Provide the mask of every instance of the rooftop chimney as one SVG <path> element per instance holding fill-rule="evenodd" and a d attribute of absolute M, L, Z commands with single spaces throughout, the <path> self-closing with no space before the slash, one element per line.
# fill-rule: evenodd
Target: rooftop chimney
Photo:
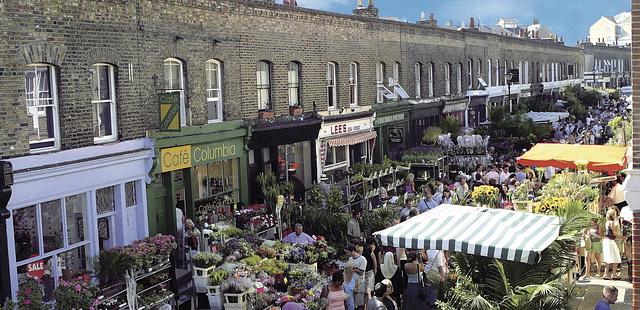
<path fill-rule="evenodd" d="M 535 20 L 534 18 L 532 24 L 535 25 L 536 25 L 540 24 L 539 19 L 536 18 Z"/>
<path fill-rule="evenodd" d="M 475 28 L 475 22 L 474 17 L 470 17 L 469 28 Z"/>
<path fill-rule="evenodd" d="M 416 23 L 422 25 L 426 25 L 434 27 L 437 26 L 437 21 L 436 21 L 433 13 L 430 13 L 429 18 L 428 20 L 424 20 L 424 11 L 423 13 L 422 11 L 420 20 Z"/>
<path fill-rule="evenodd" d="M 422 11 L 420 15 L 420 21 L 425 21 L 425 17 L 426 15 L 424 11 Z"/>
<path fill-rule="evenodd" d="M 283 3 L 284 5 L 297 6 L 297 4 L 296 0 L 283 0 Z"/>
<path fill-rule="evenodd" d="M 374 5 L 373 0 L 369 0 L 368 2 L 368 6 L 366 8 L 363 6 L 363 2 L 362 0 L 358 0 L 357 3 L 357 8 L 353 10 L 353 14 L 356 16 L 366 17 L 371 18 L 378 18 L 379 11 Z"/>

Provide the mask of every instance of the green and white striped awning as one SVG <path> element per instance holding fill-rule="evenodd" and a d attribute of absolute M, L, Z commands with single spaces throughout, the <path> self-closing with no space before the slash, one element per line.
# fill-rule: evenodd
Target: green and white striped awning
<path fill-rule="evenodd" d="M 410 219 L 402 223 L 374 233 L 377 240 L 384 246 L 390 246 L 409 249 L 435 249 L 446 250 L 533 264 L 538 262 L 540 253 L 552 243 L 559 235 L 560 219 L 554 216 L 548 216 L 524 212 L 450 205 L 441 205 L 433 209 Z"/>

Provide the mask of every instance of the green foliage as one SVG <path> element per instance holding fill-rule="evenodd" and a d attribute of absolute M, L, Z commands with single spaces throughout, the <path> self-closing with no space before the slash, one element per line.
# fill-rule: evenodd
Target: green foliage
<path fill-rule="evenodd" d="M 452 116 L 447 116 L 446 118 L 441 121 L 440 128 L 441 128 L 443 133 L 451 133 L 451 139 L 455 141 L 455 140 L 460 133 L 461 125 L 460 126 L 460 121 L 456 118 Z"/>
<path fill-rule="evenodd" d="M 608 126 L 611 128 L 613 136 L 607 144 L 612 145 L 629 145 L 632 138 L 633 132 L 633 128 L 632 123 L 630 119 L 625 119 L 619 116 L 617 116 L 609 121 Z"/>
<path fill-rule="evenodd" d="M 260 272 L 264 272 L 271 276 L 279 275 L 284 274 L 285 270 L 289 269 L 289 264 L 281 260 L 271 259 L 266 259 L 259 264 L 256 271 Z"/>
<path fill-rule="evenodd" d="M 245 263 L 248 267 L 249 266 L 253 267 L 258 265 L 262 260 L 263 259 L 259 256 L 255 255 L 252 255 L 248 257 L 241 260 L 241 262 Z"/>
<path fill-rule="evenodd" d="M 17 294 L 17 302 L 9 302 L 9 309 L 26 310 L 48 310 L 52 307 L 44 302 L 44 293 L 42 287 L 38 281 L 30 278 L 27 278 L 25 282 L 21 283 Z"/>
<path fill-rule="evenodd" d="M 588 111 L 583 104 L 577 103 L 568 108 L 568 112 L 576 118 L 576 120 L 580 120 L 585 121 L 587 116 L 588 116 Z"/>
<path fill-rule="evenodd" d="M 499 107 L 494 107 L 490 109 L 489 114 L 489 121 L 494 124 L 496 124 L 504 120 L 507 113 L 506 108 L 505 108 L 501 106 L 497 106 Z"/>
<path fill-rule="evenodd" d="M 365 212 L 362 218 L 362 226 L 364 229 L 366 235 L 370 235 L 375 232 L 382 230 L 388 227 L 392 222 L 394 218 L 394 211 L 390 208 L 379 208 L 373 210 L 369 212 Z"/>
<path fill-rule="evenodd" d="M 281 195 L 285 196 L 289 196 L 294 194 L 295 185 L 291 182 L 282 182 L 278 183 L 275 176 L 271 172 L 266 173 L 262 172 L 258 175 L 256 180 L 261 191 L 262 196 L 268 206 L 275 206 L 277 201 L 277 196 Z"/>
<path fill-rule="evenodd" d="M 95 305 L 96 299 L 99 290 L 96 286 L 89 284 L 89 276 L 85 278 L 81 277 L 71 281 L 60 280 L 59 286 L 55 289 L 54 294 L 56 302 L 56 307 L 59 309 L 90 309 Z"/>
<path fill-rule="evenodd" d="M 224 281 L 229 275 L 229 274 L 230 273 L 223 269 L 217 269 L 210 275 L 209 280 L 209 285 L 213 286 L 217 286 L 221 285 Z"/>
<path fill-rule="evenodd" d="M 198 252 L 192 257 L 193 265 L 198 268 L 207 268 L 212 267 L 217 265 L 223 261 L 223 257 L 219 254 L 215 253 L 202 252 Z"/>
<path fill-rule="evenodd" d="M 347 240 L 346 235 L 346 226 L 348 219 L 348 215 L 344 213 L 342 192 L 339 188 L 333 187 L 330 192 L 326 195 L 317 185 L 308 192 L 308 199 L 307 203 L 302 209 L 302 217 L 299 222 L 301 222 L 305 228 L 305 231 L 311 234 L 324 236 L 330 243 L 346 244 Z"/>
<path fill-rule="evenodd" d="M 422 140 L 424 144 L 434 144 L 436 143 L 438 138 L 442 133 L 442 129 L 438 127 L 433 126 L 426 128 L 422 136 Z"/>

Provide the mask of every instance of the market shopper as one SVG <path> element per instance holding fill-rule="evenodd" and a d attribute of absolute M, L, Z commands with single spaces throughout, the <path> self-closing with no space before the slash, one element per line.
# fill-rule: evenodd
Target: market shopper
<path fill-rule="evenodd" d="M 347 297 L 345 304 L 346 306 L 346 310 L 355 310 L 354 292 L 356 285 L 357 278 L 355 274 L 355 268 L 350 266 L 346 266 L 344 273 L 344 283 L 343 285 L 344 291 Z"/>
<path fill-rule="evenodd" d="M 603 279 L 610 279 L 619 280 L 620 276 L 614 276 L 618 266 L 621 262 L 621 256 L 615 240 L 621 236 L 619 223 L 616 218 L 616 214 L 615 210 L 609 210 L 607 213 L 607 221 L 605 225 L 605 236 L 603 240 L 603 257 L 606 267 Z"/>
<path fill-rule="evenodd" d="M 435 208 L 439 205 L 438 204 L 434 199 L 430 187 L 426 186 L 425 186 L 423 190 L 424 197 L 421 199 L 418 205 L 418 212 L 423 213 Z"/>
<path fill-rule="evenodd" d="M 367 262 L 365 274 L 365 302 L 372 298 L 372 294 L 374 290 L 375 280 L 375 276 L 379 268 L 378 262 L 376 254 L 376 244 L 375 239 L 371 236 L 366 238 L 365 246 L 363 254 Z"/>
<path fill-rule="evenodd" d="M 354 209 L 352 213 L 352 215 L 347 224 L 347 235 L 351 242 L 354 243 L 362 244 L 362 235 L 360 227 L 359 221 L 361 217 L 361 211 L 358 209 Z"/>
<path fill-rule="evenodd" d="M 402 282 L 402 271 L 396 263 L 396 259 L 393 252 L 386 252 L 384 256 L 383 262 L 380 266 L 381 272 L 385 280 L 389 280 L 392 285 L 392 295 L 395 300 L 399 301 L 401 292 L 403 287 Z"/>
<path fill-rule="evenodd" d="M 382 301 L 387 310 L 397 310 L 399 309 L 398 305 L 398 301 L 396 301 L 400 299 L 394 299 L 394 294 L 395 292 L 393 283 L 390 280 L 386 279 L 380 282 L 385 285 L 386 285 L 387 289 L 382 299 Z"/>
<path fill-rule="evenodd" d="M 412 194 L 416 193 L 415 186 L 414 177 L 415 177 L 413 173 L 410 173 L 406 176 L 404 184 L 404 189 L 406 194 Z"/>
<path fill-rule="evenodd" d="M 317 241 L 316 240 L 307 234 L 303 232 L 303 225 L 299 223 L 296 223 L 294 227 L 294 231 L 289 234 L 284 238 L 282 240 L 283 243 L 296 244 L 313 244 Z"/>
<path fill-rule="evenodd" d="M 377 283 L 375 286 L 374 296 L 367 301 L 366 305 L 366 309 L 370 310 L 387 310 L 386 307 L 383 302 L 384 297 L 387 291 L 387 286 L 381 283 Z"/>
<path fill-rule="evenodd" d="M 600 272 L 602 264 L 602 231 L 597 219 L 593 218 L 590 222 L 591 224 L 591 228 L 585 230 L 583 235 L 585 239 L 585 247 L 586 267 L 585 280 L 592 276 L 591 269 L 593 263 L 597 264 L 596 265 L 596 269 L 595 276 L 600 278 Z"/>
<path fill-rule="evenodd" d="M 332 275 L 332 281 L 328 287 L 327 297 L 328 303 L 327 310 L 347 310 L 347 294 L 345 293 L 343 285 L 344 281 L 344 276 L 342 271 L 338 271 Z"/>
<path fill-rule="evenodd" d="M 614 204 L 618 209 L 620 212 L 622 208 L 628 205 L 625 199 L 624 188 L 623 184 L 625 177 L 623 174 L 621 174 L 617 176 L 616 180 L 613 181 L 613 186 L 609 195 L 612 199 Z"/>
<path fill-rule="evenodd" d="M 403 299 L 401 309 L 406 310 L 429 309 L 427 298 L 423 294 L 423 290 L 421 282 L 422 273 L 425 267 L 418 261 L 418 254 L 416 251 L 412 251 L 407 254 L 408 261 L 407 261 L 404 266 L 407 276 L 406 288 L 403 294 Z"/>
<path fill-rule="evenodd" d="M 365 295 L 366 289 L 365 274 L 367 267 L 367 261 L 365 257 L 361 255 L 361 251 L 359 251 L 355 245 L 351 244 L 347 248 L 347 254 L 350 256 L 347 263 L 347 267 L 353 267 L 354 269 L 355 284 L 354 291 L 354 299 L 355 309 L 363 309 L 365 302 Z"/>
<path fill-rule="evenodd" d="M 617 300 L 618 294 L 618 290 L 616 287 L 612 286 L 607 286 L 603 288 L 603 299 L 599 301 L 598 302 L 595 306 L 594 310 L 610 310 L 610 304 L 614 304 Z"/>

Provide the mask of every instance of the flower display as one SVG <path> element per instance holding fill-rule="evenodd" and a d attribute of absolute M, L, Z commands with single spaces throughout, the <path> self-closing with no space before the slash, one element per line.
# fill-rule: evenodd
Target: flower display
<path fill-rule="evenodd" d="M 62 309 L 86 309 L 93 310 L 97 309 L 99 301 L 97 298 L 98 288 L 90 283 L 90 276 L 79 276 L 69 281 L 61 279 L 57 288 L 55 289 L 54 293 L 57 308 Z"/>
<path fill-rule="evenodd" d="M 547 197 L 539 201 L 534 203 L 533 208 L 534 213 L 549 214 L 556 214 L 560 211 L 563 211 L 566 207 L 569 201 L 566 197 Z"/>
<path fill-rule="evenodd" d="M 498 195 L 500 190 L 496 187 L 485 185 L 475 187 L 472 193 L 472 198 L 474 203 L 484 206 L 492 207 L 496 207 L 497 203 L 499 200 Z"/>
<path fill-rule="evenodd" d="M 244 239 L 231 239 L 226 242 L 222 251 L 223 254 L 229 256 L 233 256 L 237 259 L 241 259 L 249 256 L 253 254 L 253 250 L 251 244 Z"/>
<path fill-rule="evenodd" d="M 199 252 L 192 257 L 192 260 L 195 267 L 202 268 L 209 268 L 217 265 L 223 261 L 223 257 L 219 254 L 215 253 Z"/>
<path fill-rule="evenodd" d="M 44 292 L 39 280 L 28 278 L 25 282 L 20 284 L 17 296 L 17 302 L 9 304 L 12 307 L 14 307 L 19 310 L 37 310 L 50 309 L 51 307 L 44 302 Z"/>

